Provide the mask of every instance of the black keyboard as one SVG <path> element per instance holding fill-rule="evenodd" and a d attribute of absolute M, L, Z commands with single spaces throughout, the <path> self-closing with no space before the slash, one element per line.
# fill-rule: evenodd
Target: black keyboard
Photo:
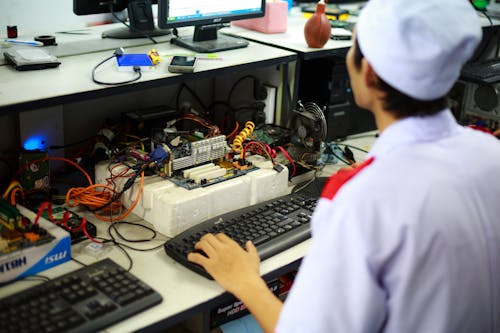
<path fill-rule="evenodd" d="M 108 258 L 25 290 L 0 300 L 0 333 L 12 332 L 18 333 L 27 332 L 95 332 L 134 315 L 157 304 L 161 303 L 162 296 L 133 275 Z"/>
<path fill-rule="evenodd" d="M 247 240 L 251 240 L 257 248 L 261 260 L 266 259 L 302 242 L 310 237 L 310 219 L 318 199 L 320 190 L 325 179 L 319 179 L 302 191 L 277 198 L 215 217 L 192 227 L 166 242 L 164 246 L 166 253 L 175 260 L 189 269 L 210 279 L 210 275 L 201 267 L 188 261 L 186 255 L 194 250 L 194 244 L 206 233 L 225 233 L 244 247 Z"/>

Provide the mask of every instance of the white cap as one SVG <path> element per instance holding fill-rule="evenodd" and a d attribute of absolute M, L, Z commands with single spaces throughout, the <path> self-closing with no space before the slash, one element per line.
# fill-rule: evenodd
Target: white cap
<path fill-rule="evenodd" d="M 431 100 L 445 96 L 459 77 L 462 66 L 472 55 L 481 39 L 482 33 L 480 21 L 471 4 L 466 0 L 370 0 L 360 14 L 357 25 L 357 39 L 361 50 L 380 78 L 398 90 L 418 100 Z"/>

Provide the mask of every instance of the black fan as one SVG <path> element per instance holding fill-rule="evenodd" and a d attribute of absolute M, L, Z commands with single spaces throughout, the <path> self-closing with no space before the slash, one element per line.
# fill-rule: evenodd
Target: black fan
<path fill-rule="evenodd" d="M 316 104 L 312 102 L 302 104 L 298 101 L 298 109 L 293 111 L 292 122 L 290 126 L 293 132 L 292 139 L 292 143 L 297 146 L 303 146 L 303 147 L 315 150 L 319 150 L 320 143 L 325 140 L 327 132 L 327 125 L 323 110 Z"/>

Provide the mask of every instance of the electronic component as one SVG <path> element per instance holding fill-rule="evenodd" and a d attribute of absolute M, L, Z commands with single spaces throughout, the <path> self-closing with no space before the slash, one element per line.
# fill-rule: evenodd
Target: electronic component
<path fill-rule="evenodd" d="M 155 69 L 154 64 L 152 60 L 148 54 L 126 54 L 116 55 L 117 66 L 119 71 L 134 71 L 134 68 L 140 68 L 141 71 L 151 71 Z"/>
<path fill-rule="evenodd" d="M 54 56 L 49 54 L 45 51 L 37 48 L 21 48 L 19 49 L 8 50 L 4 52 L 5 60 L 15 68 L 15 69 L 20 71 L 33 70 L 52 68 L 59 66 L 61 62 Z"/>
<path fill-rule="evenodd" d="M 4 201 L 0 201 L 0 211 L 3 213 L 0 222 L 0 283 L 32 275 L 70 260 L 71 256 L 70 238 L 68 233 L 64 230 L 56 226 L 43 218 L 36 219 L 33 212 L 21 206 L 11 206 Z M 5 221 L 6 217 L 9 221 Z"/>
<path fill-rule="evenodd" d="M 33 224 L 30 220 L 21 214 L 17 208 L 9 204 L 6 200 L 0 199 L 0 256 L 23 249 L 47 243 L 55 238 L 43 228 L 38 225 Z"/>
<path fill-rule="evenodd" d="M 150 49 L 152 50 L 148 51 L 148 55 L 151 60 L 154 66 L 160 63 L 161 62 L 161 58 L 157 50 L 155 49 Z"/>
<path fill-rule="evenodd" d="M 160 176 L 167 177 L 173 176 L 174 172 L 183 169 L 218 159 L 224 158 L 227 146 L 224 135 L 201 139 L 189 134 L 183 135 L 177 133 L 171 134 L 163 132 L 154 139 L 163 143 L 165 149 L 169 150 L 170 157 L 164 160 L 157 169 Z"/>
<path fill-rule="evenodd" d="M 4 333 L 16 332 L 47 332 L 52 331 L 63 332 L 96 332 L 117 322 L 127 319 L 140 312 L 162 302 L 162 296 L 145 283 L 110 259 L 100 261 L 63 275 L 57 278 L 29 288 L 0 300 L 0 312 L 2 316 L 1 326 Z"/>
<path fill-rule="evenodd" d="M 168 71 L 172 73 L 192 73 L 194 70 L 196 65 L 197 59 L 196 57 L 192 56 L 173 56 L 168 66 Z"/>
<path fill-rule="evenodd" d="M 70 211 L 63 207 L 53 207 L 52 210 L 53 223 L 54 223 L 70 233 L 71 239 L 71 243 L 75 244 L 84 240 L 88 239 L 88 238 L 80 227 L 81 227 L 83 221 L 81 217 L 74 212 Z M 89 236 L 94 237 L 96 236 L 97 232 L 95 225 L 86 220 L 85 227 Z M 46 210 L 42 215 L 46 220 L 51 220 Z M 63 216 L 67 213 L 67 217 Z"/>
<path fill-rule="evenodd" d="M 272 147 L 278 146 L 282 146 L 290 142 L 291 136 L 291 130 L 288 128 L 275 125 L 271 124 L 267 124 L 257 127 L 252 134 L 255 141 L 262 142 L 271 146 Z"/>
<path fill-rule="evenodd" d="M 238 160 L 232 162 L 223 160 L 205 164 L 191 168 L 185 169 L 175 173 L 170 177 L 168 179 L 179 186 L 190 190 L 215 184 L 244 175 L 250 172 L 258 170 L 259 168 L 248 161 Z"/>
<path fill-rule="evenodd" d="M 500 122 L 500 58 L 494 58 L 480 62 L 468 64 L 463 68 L 461 78 L 465 85 L 463 96 L 461 122 L 468 116 L 475 116 L 487 122 Z"/>
<path fill-rule="evenodd" d="M 19 176 L 19 180 L 24 190 L 27 192 L 38 190 L 48 190 L 50 186 L 50 173 L 48 157 L 48 153 L 37 150 L 29 151 L 25 150 L 20 153 L 19 161 L 22 171 Z"/>

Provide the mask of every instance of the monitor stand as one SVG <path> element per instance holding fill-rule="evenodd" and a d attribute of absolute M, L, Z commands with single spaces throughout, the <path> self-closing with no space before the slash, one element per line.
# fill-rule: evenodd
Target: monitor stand
<path fill-rule="evenodd" d="M 102 34 L 102 38 L 128 39 L 143 38 L 148 38 L 161 36 L 169 34 L 171 30 L 160 30 L 155 27 L 154 19 L 152 11 L 152 4 L 151 0 L 129 0 L 128 5 L 129 24 L 127 25 L 123 20 L 119 20 L 128 27 L 123 27 L 103 32 Z M 110 12 L 112 12 L 112 6 L 110 5 Z"/>
<path fill-rule="evenodd" d="M 171 43 L 194 51 L 200 53 L 210 53 L 241 48 L 247 47 L 249 43 L 247 40 L 241 38 L 218 34 L 217 32 L 221 25 L 209 25 L 207 26 L 196 26 L 193 37 L 176 37 L 171 39 Z"/>
<path fill-rule="evenodd" d="M 155 37 L 167 35 L 172 32 L 169 30 L 164 30 L 156 29 L 148 31 L 137 30 L 131 29 L 124 27 L 109 30 L 102 33 L 102 38 L 128 39 L 143 38 Z"/>

